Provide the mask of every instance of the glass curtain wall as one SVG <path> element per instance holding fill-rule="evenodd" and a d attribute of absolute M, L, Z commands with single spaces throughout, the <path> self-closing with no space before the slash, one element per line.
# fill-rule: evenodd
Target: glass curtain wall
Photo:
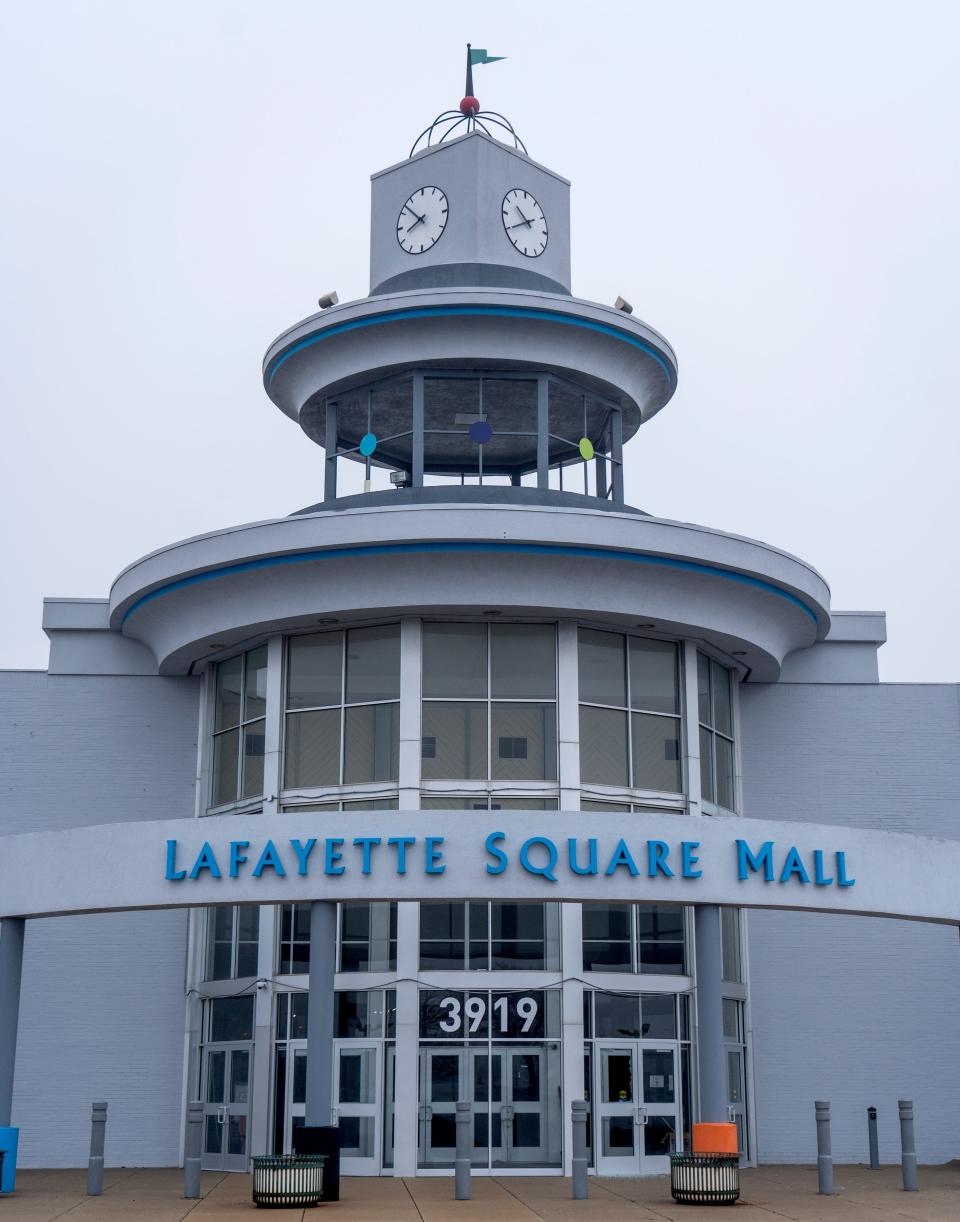
<path fill-rule="evenodd" d="M 674 793 L 683 790 L 678 647 L 672 643 L 583 628 L 579 629 L 580 762 L 582 782 Z"/>
<path fill-rule="evenodd" d="M 288 644 L 284 761 L 284 789 L 295 790 L 398 780 L 400 669 L 400 625 L 389 625 L 293 637 Z"/>
<path fill-rule="evenodd" d="M 557 688 L 556 633 L 555 625 L 424 623 L 422 635 L 422 704 L 421 776 L 424 781 L 557 781 Z"/>

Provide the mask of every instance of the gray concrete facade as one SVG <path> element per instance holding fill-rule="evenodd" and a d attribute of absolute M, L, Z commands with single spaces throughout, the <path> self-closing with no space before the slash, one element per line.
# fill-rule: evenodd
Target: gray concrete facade
<path fill-rule="evenodd" d="M 913 1098 L 921 1161 L 950 1160 L 960 1149 L 960 1123 L 955 1104 L 956 1066 L 960 1061 L 960 950 L 956 930 L 906 922 L 752 911 L 748 919 L 759 1155 L 767 1163 L 805 1160 L 814 1098 L 831 1099 L 834 1154 L 839 1163 L 867 1159 L 866 1108 L 878 1107 L 881 1159 L 890 1163 L 898 1158 L 897 1098 Z M 785 819 L 833 819 L 846 825 L 958 839 L 960 778 L 959 686 L 818 682 L 744 686 L 741 703 L 744 737 L 744 814 L 764 811 Z"/>

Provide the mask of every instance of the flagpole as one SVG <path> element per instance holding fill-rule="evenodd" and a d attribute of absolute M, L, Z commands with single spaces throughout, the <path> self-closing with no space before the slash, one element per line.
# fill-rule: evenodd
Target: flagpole
<path fill-rule="evenodd" d="M 474 97 L 472 71 L 472 65 L 471 44 L 467 42 L 466 67 L 466 78 L 465 97 Z"/>

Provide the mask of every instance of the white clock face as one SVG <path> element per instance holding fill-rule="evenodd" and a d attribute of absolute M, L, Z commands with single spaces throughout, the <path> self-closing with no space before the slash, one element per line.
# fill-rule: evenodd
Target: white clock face
<path fill-rule="evenodd" d="M 528 257 L 534 258 L 542 254 L 546 248 L 548 240 L 548 229 L 544 212 L 536 199 L 527 190 L 520 188 L 514 188 L 507 192 L 502 202 L 502 220 L 507 237 L 518 251 Z"/>
<path fill-rule="evenodd" d="M 424 186 L 410 196 L 401 209 L 397 222 L 397 239 L 403 250 L 412 255 L 418 255 L 432 248 L 442 235 L 448 218 L 448 201 L 442 190 L 435 186 Z"/>

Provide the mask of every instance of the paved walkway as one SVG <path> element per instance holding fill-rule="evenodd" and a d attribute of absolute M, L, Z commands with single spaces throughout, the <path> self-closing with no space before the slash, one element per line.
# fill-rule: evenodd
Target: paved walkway
<path fill-rule="evenodd" d="M 246 1217 L 345 1222 L 534 1222 L 640 1222 L 646 1218 L 687 1222 L 733 1216 L 740 1222 L 821 1222 L 960 1222 L 960 1160 L 944 1166 L 920 1168 L 920 1194 L 907 1194 L 901 1191 L 899 1167 L 887 1167 L 873 1173 L 860 1165 L 835 1168 L 836 1196 L 818 1197 L 816 1169 L 796 1166 L 763 1167 L 742 1172 L 742 1201 L 729 1215 L 714 1208 L 680 1206 L 671 1201 L 668 1179 L 591 1179 L 589 1201 L 571 1201 L 569 1180 L 553 1177 L 474 1178 L 471 1202 L 454 1202 L 452 1178 L 352 1178 L 342 1181 L 342 1200 L 317 1209 L 256 1211 L 250 1200 L 250 1179 L 247 1175 L 204 1173 L 201 1201 L 183 1200 L 181 1169 L 139 1170 L 115 1169 L 104 1172 L 104 1192 L 100 1198 L 85 1197 L 85 1171 L 21 1171 L 16 1194 L 0 1197 L 0 1222 L 182 1222 L 221 1222 Z"/>

